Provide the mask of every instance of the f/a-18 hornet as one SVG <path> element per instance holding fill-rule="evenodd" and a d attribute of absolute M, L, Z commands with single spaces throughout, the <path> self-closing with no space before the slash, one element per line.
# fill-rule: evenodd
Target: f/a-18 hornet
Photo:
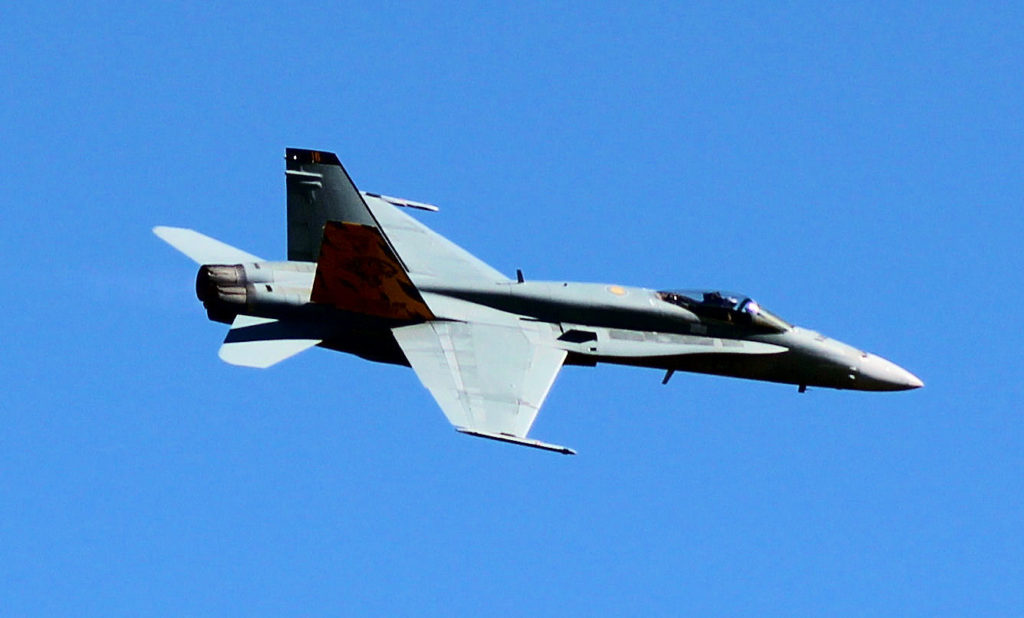
<path fill-rule="evenodd" d="M 288 261 L 268 261 L 186 228 L 155 227 L 155 234 L 200 265 L 195 289 L 211 320 L 232 325 L 218 355 L 227 363 L 264 369 L 316 345 L 375 361 L 410 366 L 459 432 L 569 454 L 574 450 L 526 437 L 562 365 L 612 363 L 664 370 L 663 384 L 678 370 L 798 385 L 802 393 L 808 386 L 874 391 L 908 390 L 923 386 L 918 378 L 891 362 L 809 330 L 793 326 L 744 295 L 718 291 L 656 290 L 618 285 L 524 280 L 520 271 L 513 281 L 402 211 L 409 208 L 437 211 L 433 205 L 358 190 L 334 153 L 300 149 L 286 149 Z"/>

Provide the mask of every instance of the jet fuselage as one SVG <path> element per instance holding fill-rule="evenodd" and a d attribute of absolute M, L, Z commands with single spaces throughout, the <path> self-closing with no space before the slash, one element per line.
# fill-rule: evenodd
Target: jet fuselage
<path fill-rule="evenodd" d="M 766 328 L 731 320 L 729 314 L 708 317 L 661 299 L 664 293 L 644 288 L 578 282 L 509 281 L 487 286 L 420 286 L 420 291 L 429 298 L 444 297 L 504 312 L 510 320 L 526 319 L 549 325 L 556 336 L 556 345 L 569 353 L 566 364 L 589 365 L 608 363 L 710 374 L 808 386 L 858 390 L 903 390 L 921 387 L 920 380 L 891 362 L 801 327 Z M 309 302 L 316 264 L 304 262 L 265 262 L 235 265 L 204 265 L 197 276 L 197 294 L 208 310 L 211 319 L 228 323 L 239 313 L 277 319 L 303 319 L 316 322 L 321 332 L 327 325 L 331 334 L 320 346 L 351 353 L 380 362 L 408 365 L 390 330 L 404 323 L 348 312 Z"/>

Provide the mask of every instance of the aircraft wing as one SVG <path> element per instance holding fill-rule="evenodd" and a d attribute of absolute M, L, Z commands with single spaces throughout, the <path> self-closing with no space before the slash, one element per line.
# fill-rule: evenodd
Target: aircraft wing
<path fill-rule="evenodd" d="M 434 321 L 393 329 L 394 336 L 420 381 L 431 393 L 451 423 L 462 433 L 574 455 L 571 449 L 530 439 L 526 437 L 566 357 L 566 352 L 544 344 L 543 338 L 526 323 L 514 326 L 446 321 Z"/>
<path fill-rule="evenodd" d="M 408 269 L 410 277 L 419 287 L 436 281 L 487 284 L 507 282 L 508 278 L 467 251 L 394 206 L 396 198 L 386 199 L 375 194 L 363 193 L 365 202 Z"/>

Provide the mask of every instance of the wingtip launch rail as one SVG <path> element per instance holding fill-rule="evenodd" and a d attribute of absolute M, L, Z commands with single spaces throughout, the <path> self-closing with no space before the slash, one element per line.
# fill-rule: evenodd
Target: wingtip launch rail
<path fill-rule="evenodd" d="M 458 432 L 468 435 L 525 446 L 538 449 L 561 453 L 567 455 L 577 455 L 575 450 L 564 446 L 547 443 L 538 440 L 518 437 L 506 434 L 488 432 L 459 427 L 455 427 Z"/>

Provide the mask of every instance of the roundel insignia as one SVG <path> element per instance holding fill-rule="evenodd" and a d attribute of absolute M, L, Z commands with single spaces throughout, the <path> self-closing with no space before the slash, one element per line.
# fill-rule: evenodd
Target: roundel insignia
<path fill-rule="evenodd" d="M 612 285 L 607 288 L 609 292 L 618 296 L 622 296 L 626 295 L 626 291 L 623 287 L 616 285 Z"/>

